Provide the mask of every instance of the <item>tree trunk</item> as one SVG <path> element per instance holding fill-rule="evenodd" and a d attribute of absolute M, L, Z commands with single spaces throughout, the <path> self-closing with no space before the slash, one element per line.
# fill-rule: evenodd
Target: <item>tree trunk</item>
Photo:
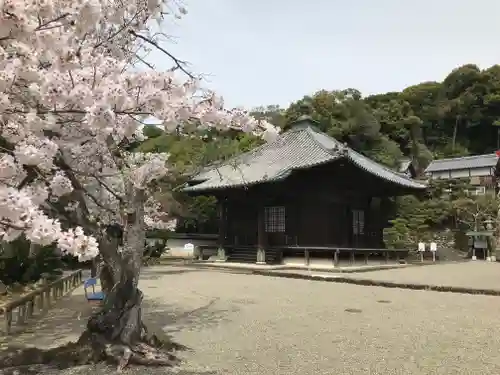
<path fill-rule="evenodd" d="M 106 295 L 103 308 L 89 319 L 87 329 L 95 346 L 96 342 L 104 355 L 119 360 L 119 369 L 124 368 L 130 360 L 137 364 L 152 365 L 174 365 L 173 357 L 160 352 L 157 348 L 159 341 L 156 336 L 148 337 L 148 333 L 145 325 L 142 321 L 142 308 L 143 293 L 138 289 L 138 285 L 145 241 L 144 210 L 145 192 L 129 184 L 127 200 L 130 209 L 125 213 L 123 237 L 123 249 L 120 255 L 119 249 L 120 238 L 117 234 L 118 230 L 108 232 L 101 242 L 102 246 L 101 254 L 104 262 L 101 272 L 102 285 Z"/>
<path fill-rule="evenodd" d="M 98 264 L 99 260 L 98 257 L 92 260 L 91 269 L 91 278 L 93 278 L 97 277 L 98 271 Z"/>
<path fill-rule="evenodd" d="M 63 368 L 97 362 L 110 359 L 118 363 L 119 372 L 130 363 L 159 366 L 172 366 L 178 363 L 177 359 L 167 351 L 171 350 L 184 349 L 184 347 L 173 343 L 165 337 L 161 339 L 154 335 L 149 335 L 145 325 L 142 320 L 142 306 L 143 294 L 138 288 L 138 284 L 145 241 L 144 214 L 145 193 L 129 184 L 127 202 L 129 211 L 125 214 L 123 232 L 119 225 L 111 226 L 100 237 L 100 255 L 102 262 L 100 274 L 103 290 L 106 295 L 102 308 L 90 317 L 85 331 L 76 343 L 71 343 L 62 347 L 46 350 L 33 348 L 22 351 L 17 350 L 12 355 L 0 358 L 1 374 L 13 374 L 34 365 L 38 373 L 47 372 L 42 366 Z M 120 254 L 119 247 L 123 240 L 123 250 Z"/>
<path fill-rule="evenodd" d="M 452 142 L 452 150 L 454 153 L 456 145 L 456 140 L 458 133 L 458 127 L 460 119 L 460 116 L 456 116 L 456 119 L 453 131 Z"/>
<path fill-rule="evenodd" d="M 500 204 L 497 209 L 497 216 L 495 232 L 495 240 L 493 244 L 494 247 L 493 250 L 492 249 L 496 262 L 496 258 L 497 252 L 496 254 L 497 249 L 500 249 Z M 497 201 L 499 198 L 500 193 L 497 194 L 497 195 Z"/>

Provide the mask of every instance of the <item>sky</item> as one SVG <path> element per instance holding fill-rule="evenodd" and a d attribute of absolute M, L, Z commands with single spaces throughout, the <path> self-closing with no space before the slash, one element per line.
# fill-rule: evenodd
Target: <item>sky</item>
<path fill-rule="evenodd" d="M 227 107 L 241 106 L 249 109 L 261 105 L 277 104 L 285 107 L 292 102 L 321 89 L 331 90 L 355 87 L 365 95 L 401 90 L 410 85 L 425 81 L 441 81 L 453 69 L 463 64 L 474 63 L 483 69 L 500 62 L 500 0 L 312 0 L 308 1 L 288 0 L 183 0 L 189 13 L 181 20 L 163 24 L 163 31 L 172 37 L 172 42 L 164 45 L 176 57 L 189 62 L 192 71 L 206 75 L 206 86 L 224 97 Z M 158 69 L 167 69 L 172 65 L 166 56 L 156 51 L 149 57 Z"/>

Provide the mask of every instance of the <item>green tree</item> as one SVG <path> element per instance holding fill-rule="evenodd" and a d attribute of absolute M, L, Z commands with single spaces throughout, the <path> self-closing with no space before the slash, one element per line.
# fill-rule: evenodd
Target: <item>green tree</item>
<path fill-rule="evenodd" d="M 171 215 L 178 218 L 178 231 L 197 231 L 206 228 L 213 231 L 215 225 L 210 223 L 216 222 L 216 200 L 212 197 L 191 197 L 181 191 L 178 187 L 185 183 L 190 176 L 199 172 L 204 168 L 215 163 L 220 163 L 242 153 L 250 150 L 263 143 L 262 139 L 256 137 L 251 134 L 246 134 L 239 132 L 223 134 L 213 129 L 205 132 L 202 136 L 191 136 L 187 134 L 164 134 L 148 139 L 138 146 L 137 151 L 146 152 L 170 153 L 169 162 L 172 173 L 168 179 L 163 179 L 159 187 L 157 198 Z"/>
<path fill-rule="evenodd" d="M 382 133 L 380 123 L 367 103 L 362 99 L 359 91 L 354 89 L 333 91 L 320 91 L 309 97 L 307 96 L 291 105 L 286 112 L 287 121 L 291 122 L 300 116 L 300 106 L 305 101 L 312 103 L 312 117 L 318 124 L 319 129 L 338 140 L 347 144 L 358 151 L 388 166 L 396 167 L 403 155 L 397 142 Z"/>

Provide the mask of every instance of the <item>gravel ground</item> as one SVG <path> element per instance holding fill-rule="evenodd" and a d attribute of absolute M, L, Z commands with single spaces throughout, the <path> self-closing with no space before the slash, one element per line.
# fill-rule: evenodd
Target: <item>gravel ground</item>
<path fill-rule="evenodd" d="M 380 281 L 389 281 L 401 283 L 427 284 L 434 285 L 450 286 L 481 289 L 495 289 L 500 290 L 500 263 L 496 262 L 474 261 L 464 262 L 423 266 L 417 266 L 398 269 L 381 270 L 363 273 L 354 273 L 346 276 L 359 279 L 368 279 Z"/>
<path fill-rule="evenodd" d="M 356 286 L 352 285 L 203 271 L 165 275 L 158 269 L 156 278 L 144 279 L 143 286 L 149 296 L 173 306 L 174 317 L 167 328 L 178 341 L 192 348 L 192 352 L 185 353 L 188 369 L 214 371 L 219 374 L 281 374 L 285 375 L 328 374 L 475 374 L 500 373 L 500 337 L 496 323 L 500 302 L 498 297 L 477 296 Z M 426 267 L 438 271 L 437 266 Z"/>
<path fill-rule="evenodd" d="M 181 374 L 281 375 L 362 374 L 404 375 L 435 374 L 500 374 L 500 334 L 496 320 L 500 306 L 500 297 L 480 296 L 359 286 L 345 284 L 258 276 L 174 267 L 151 267 L 142 274 L 141 285 L 147 297 L 145 312 L 147 321 L 154 326 L 161 326 L 179 342 L 192 349 L 180 354 L 186 361 Z M 65 375 L 107 374 L 108 369 L 99 368 L 66 370 Z M 161 374 L 166 370 L 142 369 L 134 368 L 129 374 Z M 35 329 L 31 335 L 30 343 L 39 345 L 41 337 L 48 335 Z M 438 268 L 447 266 L 417 267 L 424 272 L 443 273 Z M 60 323 L 56 328 L 69 334 L 72 322 Z M 464 267 L 459 279 L 468 277 Z M 410 272 L 414 270 L 406 269 L 395 271 Z"/>

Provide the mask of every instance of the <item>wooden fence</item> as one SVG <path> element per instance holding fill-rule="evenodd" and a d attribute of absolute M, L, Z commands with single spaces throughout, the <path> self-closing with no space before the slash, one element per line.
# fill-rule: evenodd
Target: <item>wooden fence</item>
<path fill-rule="evenodd" d="M 23 325 L 37 313 L 44 313 L 48 311 L 52 302 L 62 297 L 77 287 L 82 284 L 82 270 L 78 270 L 68 275 L 50 283 L 46 283 L 37 289 L 32 291 L 27 294 L 5 304 L 0 307 L 0 317 L 3 313 L 4 323 L 4 327 L 3 331 L 7 335 L 11 334 L 13 323 L 19 326 Z M 14 321 L 13 316 L 17 316 Z"/>

